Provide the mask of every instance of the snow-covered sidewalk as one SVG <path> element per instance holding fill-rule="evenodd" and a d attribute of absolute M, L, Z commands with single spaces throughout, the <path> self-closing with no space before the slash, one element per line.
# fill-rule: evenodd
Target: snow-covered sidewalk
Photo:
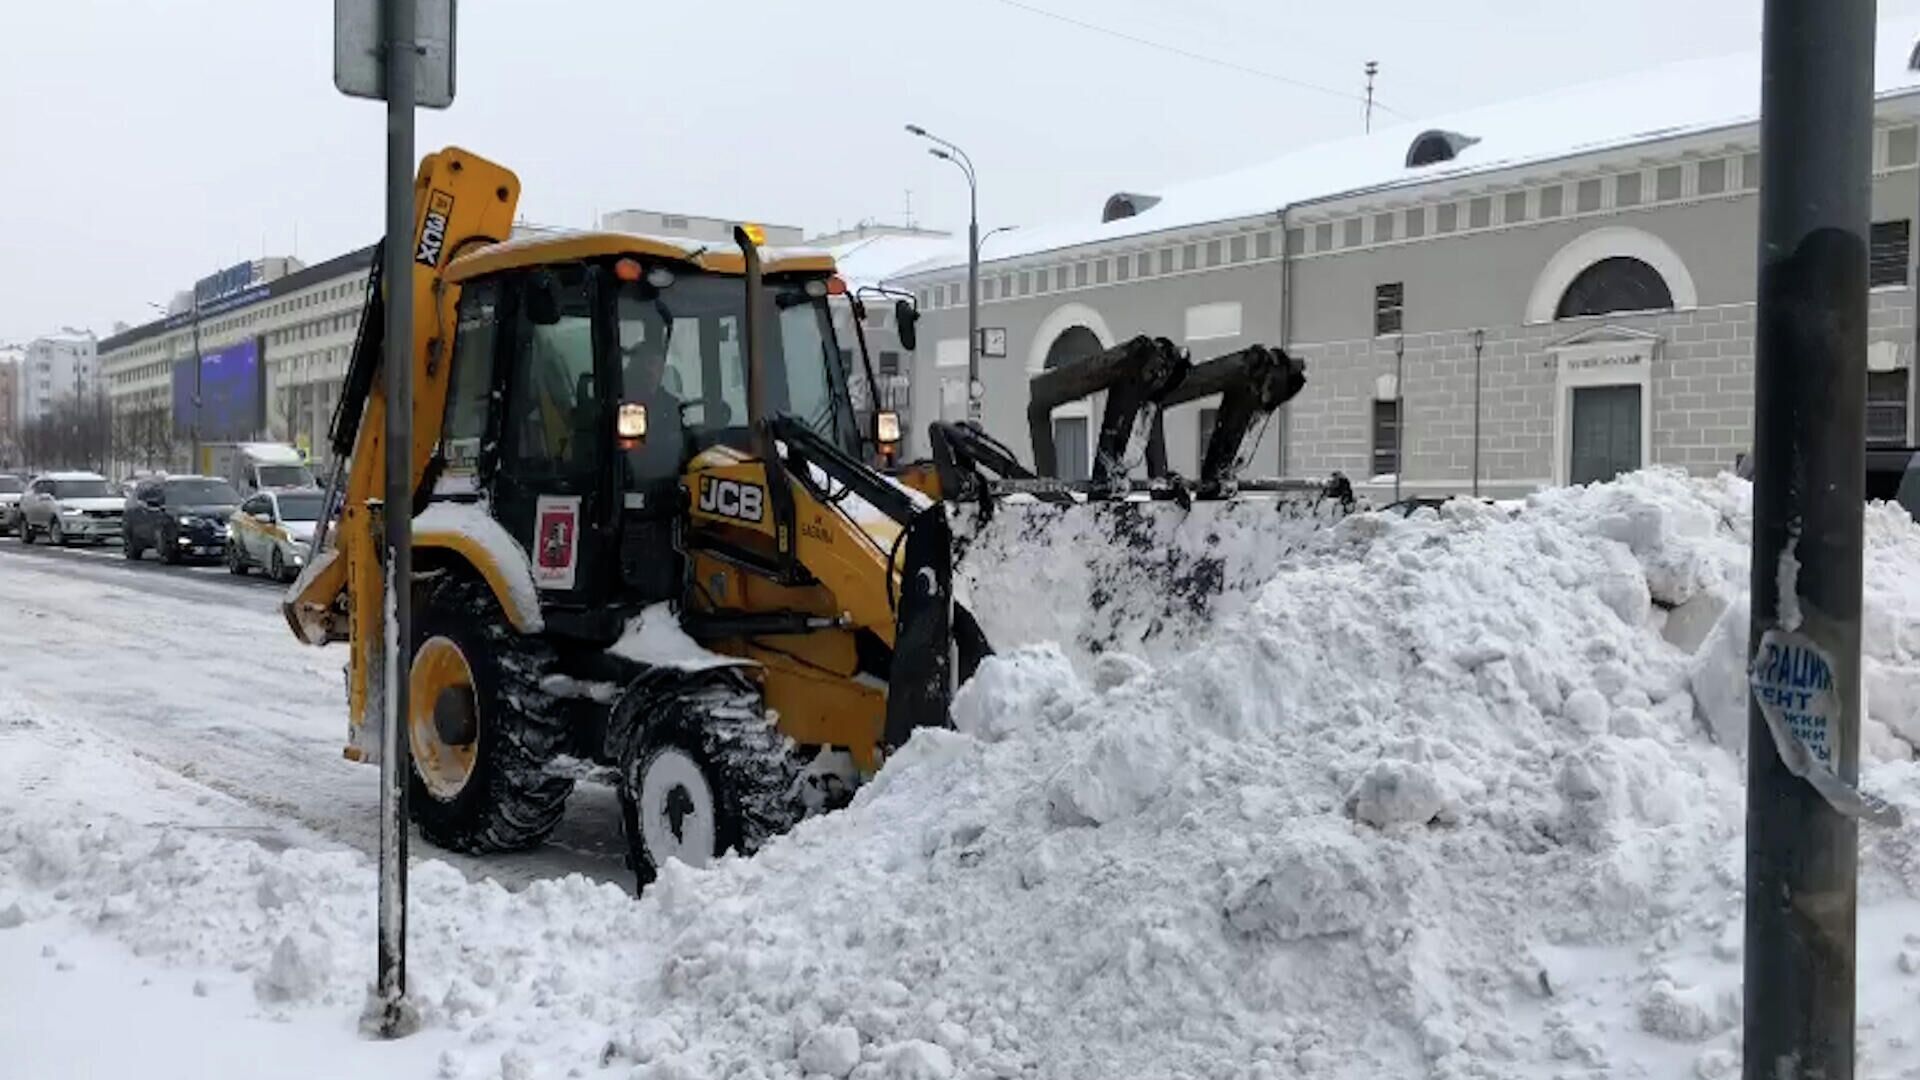
<path fill-rule="evenodd" d="M 1212 616 L 1106 608 L 1055 645 L 995 632 L 1016 619 L 982 608 L 1002 650 L 956 702 L 960 732 L 922 732 L 845 811 L 810 821 L 760 855 L 695 874 L 675 866 L 638 902 L 617 886 L 573 876 L 510 890 L 430 859 L 416 864 L 411 973 L 427 1030 L 394 1048 L 358 1042 L 351 1029 L 371 967 L 373 882 L 369 860 L 339 835 L 208 788 L 129 749 L 125 728 L 0 685 L 0 926 L 0 973 L 23 1017 L 0 1026 L 0 1056 L 39 1032 L 33 1076 L 101 1075 L 118 1047 L 55 1049 L 63 1031 L 104 1029 L 72 1005 L 91 994 L 251 1049 L 250 1068 L 203 1048 L 195 1075 L 706 1078 L 1205 1077 L 1721 1077 L 1738 1075 L 1746 485 L 1652 473 L 1536 498 L 1519 514 L 1461 504 L 1408 519 L 1366 516 L 1290 540 L 1271 563 L 1234 529 L 1215 525 L 1229 598 Z M 1920 530 L 1900 511 L 1874 507 L 1868 520 L 1868 715 L 1862 784 L 1906 812 L 1904 826 L 1862 830 L 1861 1071 L 1864 1080 L 1920 1077 L 1920 570 Z M 1028 611 L 1086 610 L 1087 580 L 1025 578 Z M 151 1044 L 158 1058 L 191 1053 L 177 1034 Z M 240 702 L 209 728 L 248 722 Z"/>

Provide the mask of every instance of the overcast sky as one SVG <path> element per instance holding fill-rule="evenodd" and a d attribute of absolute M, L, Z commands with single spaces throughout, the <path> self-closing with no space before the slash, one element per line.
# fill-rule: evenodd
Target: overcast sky
<path fill-rule="evenodd" d="M 1289 79 L 1358 95 L 1365 60 L 1380 61 L 1379 100 L 1413 119 L 1685 57 L 1745 50 L 1757 44 L 1760 0 L 1615 0 L 1600 7 L 1534 0 L 1373 0 L 1356 4 L 1276 0 L 847 0 L 833 5 L 776 0 L 464 0 L 460 7 L 457 101 L 447 112 L 421 112 L 420 149 L 456 143 L 515 168 L 523 180 L 522 216 L 541 223 L 588 226 L 597 212 L 637 206 L 802 225 L 812 234 L 866 219 L 901 220 L 908 198 L 921 225 L 965 228 L 964 181 L 900 129 L 915 121 L 967 148 L 980 168 L 982 227 L 1097 215 L 1104 196 L 1246 165 L 1361 126 L 1359 101 L 1290 84 Z M 290 252 L 312 263 L 373 240 L 381 227 L 383 107 L 334 91 L 330 0 L 16 0 L 0 7 L 0 288 L 0 342 L 20 341 L 67 324 L 109 333 L 116 319 L 138 324 L 194 279 L 243 259 Z M 1920 0 L 1880 0 L 1882 18 L 1920 11 Z M 1031 8 L 1155 43 L 1144 46 Z"/>

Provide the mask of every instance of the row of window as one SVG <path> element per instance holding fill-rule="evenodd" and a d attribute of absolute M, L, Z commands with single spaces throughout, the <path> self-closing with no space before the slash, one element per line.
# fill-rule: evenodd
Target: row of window
<path fill-rule="evenodd" d="M 359 318 L 358 313 L 347 313 L 310 321 L 299 325 L 270 333 L 268 337 L 269 344 L 282 344 L 299 341 L 334 333 L 348 332 L 357 328 Z"/>
<path fill-rule="evenodd" d="M 1668 284 L 1655 268 L 1638 259 L 1618 256 L 1598 260 L 1574 279 L 1560 299 L 1554 318 L 1563 319 L 1627 312 L 1670 310 L 1674 303 Z M 1903 219 L 1871 224 L 1869 282 L 1871 287 L 1902 287 L 1908 284 L 1911 240 L 1911 220 Z M 1373 303 L 1373 332 L 1378 337 L 1403 333 L 1406 296 L 1403 281 L 1375 285 Z"/>
<path fill-rule="evenodd" d="M 244 331 L 263 321 L 278 318 L 315 306 L 357 298 L 365 291 L 365 276 L 356 277 L 312 292 L 290 297 L 268 304 L 252 304 L 229 317 L 201 321 L 200 332 L 203 338 Z M 171 336 L 161 336 L 150 340 L 135 348 L 131 354 L 136 357 L 171 354 L 177 346 Z"/>
<path fill-rule="evenodd" d="M 1748 153 L 1737 157 L 1717 158 L 1536 187 L 1456 201 L 1361 215 L 1289 229 L 1288 248 L 1294 254 L 1309 255 L 1460 231 L 1482 229 L 1660 203 L 1757 189 L 1759 177 L 1758 153 Z"/>
<path fill-rule="evenodd" d="M 1908 443 L 1910 405 L 1910 371 L 1868 372 L 1867 389 L 1866 443 L 1870 446 L 1901 447 Z M 1371 412 L 1371 469 L 1374 476 L 1400 474 L 1402 442 L 1401 400 L 1375 400 Z M 1207 417 L 1202 417 L 1203 433 L 1207 428 Z"/>

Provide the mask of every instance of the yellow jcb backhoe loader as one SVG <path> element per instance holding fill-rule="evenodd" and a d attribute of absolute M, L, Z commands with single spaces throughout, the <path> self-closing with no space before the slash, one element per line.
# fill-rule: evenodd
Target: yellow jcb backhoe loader
<path fill-rule="evenodd" d="M 946 723 L 950 690 L 989 649 L 972 618 L 952 601 L 951 538 L 943 509 L 867 465 L 893 417 L 855 418 L 826 300 L 842 289 L 826 256 L 761 250 L 744 229 L 732 248 L 606 232 L 508 240 L 520 185 L 512 172 L 459 148 L 428 155 L 417 174 L 412 280 L 372 283 L 330 442 L 340 469 L 329 497 L 335 518 L 284 606 L 293 630 L 308 643 L 349 642 L 349 758 L 373 761 L 380 743 L 384 678 L 410 678 L 411 815 L 432 842 L 472 853 L 535 845 L 557 825 L 581 761 L 612 768 L 622 795 L 631 861 L 643 886 L 667 857 L 699 866 L 729 850 L 750 851 L 809 809 L 832 805 L 920 725 Z M 383 672 L 381 512 L 413 514 L 415 616 L 407 672 Z M 384 401 L 377 372 L 386 361 L 413 365 L 412 506 L 382 508 Z M 383 289 L 413 289 L 415 341 L 381 341 Z"/>

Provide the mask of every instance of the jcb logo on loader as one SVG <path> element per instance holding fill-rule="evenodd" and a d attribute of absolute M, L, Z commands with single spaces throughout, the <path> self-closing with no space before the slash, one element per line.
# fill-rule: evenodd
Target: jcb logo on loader
<path fill-rule="evenodd" d="M 447 228 L 454 204 L 454 199 L 450 194 L 436 190 L 431 192 L 416 252 L 416 262 L 431 268 L 437 268 L 444 248 Z"/>
<path fill-rule="evenodd" d="M 763 521 L 765 491 L 761 486 L 728 479 L 701 477 L 698 509 L 704 512 L 752 523 Z"/>

